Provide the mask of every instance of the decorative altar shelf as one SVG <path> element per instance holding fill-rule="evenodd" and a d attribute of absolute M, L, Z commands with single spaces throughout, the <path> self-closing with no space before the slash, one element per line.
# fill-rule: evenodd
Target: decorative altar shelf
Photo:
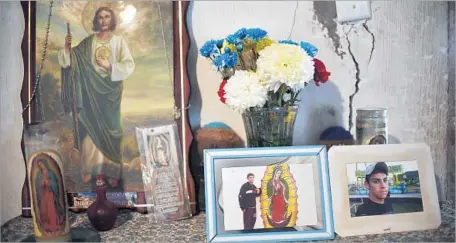
<path fill-rule="evenodd" d="M 157 224 L 149 223 L 147 215 L 127 210 L 120 210 L 114 230 L 103 232 L 99 232 L 102 241 L 119 242 L 206 242 L 205 218 L 205 214 L 201 213 L 190 219 L 180 221 L 168 222 L 164 222 Z M 342 238 L 336 235 L 335 239 L 327 242 L 455 242 L 455 206 L 454 202 L 442 202 L 441 206 L 442 222 L 440 227 L 434 230 L 381 234 Z M 1 228 L 1 242 L 21 241 L 33 233 L 32 218 L 24 218 L 19 216 L 5 223 Z M 71 213 L 70 218 L 71 226 L 86 228 L 94 230 L 89 221 L 86 213 Z"/>

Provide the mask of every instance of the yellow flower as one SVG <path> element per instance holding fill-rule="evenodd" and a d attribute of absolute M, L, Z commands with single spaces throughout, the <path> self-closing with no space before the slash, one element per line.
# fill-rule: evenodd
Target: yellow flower
<path fill-rule="evenodd" d="M 266 47 L 269 46 L 274 43 L 274 41 L 267 37 L 264 38 L 256 42 L 255 49 L 256 52 L 258 53 Z"/>
<path fill-rule="evenodd" d="M 233 44 L 229 44 L 225 39 L 222 47 L 222 51 L 223 50 L 227 47 L 233 52 L 237 52 L 237 49 L 235 45 Z"/>

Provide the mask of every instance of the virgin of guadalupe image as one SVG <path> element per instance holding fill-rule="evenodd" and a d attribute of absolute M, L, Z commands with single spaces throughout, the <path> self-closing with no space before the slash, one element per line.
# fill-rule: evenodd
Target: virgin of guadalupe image
<path fill-rule="evenodd" d="M 152 162 L 154 166 L 160 166 L 158 167 L 168 166 L 170 162 L 171 158 L 170 146 L 168 136 L 167 136 L 163 134 L 159 134 L 161 135 L 156 135 L 150 140 L 149 144 L 149 148 L 151 152 L 152 158 Z"/>
<path fill-rule="evenodd" d="M 40 230 L 46 234 L 51 235 L 60 233 L 65 230 L 66 216 L 66 212 L 64 204 L 63 185 L 63 181 L 60 174 L 56 175 L 56 173 L 60 173 L 57 166 L 54 164 L 55 171 L 49 167 L 49 163 L 52 163 L 52 158 L 45 158 L 49 156 L 39 156 L 35 162 L 38 168 L 32 168 L 32 170 L 36 171 L 35 176 L 33 180 L 35 193 L 35 197 L 34 210 L 37 224 Z"/>
<path fill-rule="evenodd" d="M 261 200 L 263 201 L 262 204 L 263 223 L 265 224 L 265 228 L 279 228 L 290 227 L 295 224 L 297 213 L 296 206 L 297 208 L 296 195 L 296 188 L 294 179 L 289 171 L 289 167 L 286 165 L 284 166 L 274 166 L 272 172 L 272 176 L 263 178 L 262 187 L 266 187 L 262 194 Z"/>
<path fill-rule="evenodd" d="M 108 178 L 108 182 L 113 188 L 118 187 L 122 172 L 122 157 L 121 144 L 123 136 L 123 131 L 121 115 L 121 106 L 123 87 L 123 82 L 135 71 L 135 64 L 126 42 L 122 37 L 113 33 L 117 26 L 117 17 L 114 11 L 107 7 L 99 7 L 94 14 L 92 22 L 92 29 L 94 33 L 86 37 L 76 46 L 72 48 L 72 37 L 69 24 L 68 24 L 64 48 L 58 54 L 58 60 L 61 67 L 61 76 L 62 80 L 61 91 L 61 97 L 65 112 L 72 112 L 75 134 L 75 147 L 81 152 L 82 178 L 83 183 L 91 182 L 93 173 L 102 173 Z"/>

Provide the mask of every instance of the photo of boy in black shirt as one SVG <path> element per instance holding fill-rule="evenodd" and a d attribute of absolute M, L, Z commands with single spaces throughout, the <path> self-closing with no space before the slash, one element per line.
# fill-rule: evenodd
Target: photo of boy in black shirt
<path fill-rule="evenodd" d="M 254 176 L 251 172 L 247 176 L 248 181 L 241 186 L 239 194 L 239 205 L 243 213 L 243 217 L 244 229 L 253 229 L 255 225 L 256 219 L 256 197 L 260 196 L 261 189 L 256 187 L 253 183 L 254 183 Z"/>
<path fill-rule="evenodd" d="M 389 199 L 388 172 L 388 166 L 383 162 L 378 162 L 367 167 L 365 173 L 365 180 L 364 184 L 368 191 L 368 198 L 364 199 L 364 203 L 357 207 L 356 216 L 367 216 L 374 215 L 393 214 L 393 207 Z"/>

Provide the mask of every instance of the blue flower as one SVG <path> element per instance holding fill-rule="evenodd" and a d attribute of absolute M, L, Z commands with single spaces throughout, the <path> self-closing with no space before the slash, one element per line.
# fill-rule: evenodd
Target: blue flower
<path fill-rule="evenodd" d="M 267 35 L 267 31 L 264 30 L 259 28 L 251 28 L 246 30 L 247 37 L 252 39 L 255 40 L 259 40 L 263 38 Z"/>
<path fill-rule="evenodd" d="M 229 34 L 231 35 L 228 35 L 226 39 L 229 44 L 236 44 L 240 42 L 240 40 L 238 36 L 234 34 Z"/>
<path fill-rule="evenodd" d="M 318 50 L 318 48 L 313 45 L 312 44 L 307 42 L 301 41 L 301 45 L 300 43 L 301 48 L 305 50 L 309 56 L 313 57 L 317 54 Z"/>
<path fill-rule="evenodd" d="M 238 60 L 238 56 L 237 53 L 226 53 L 222 55 L 225 60 L 225 67 L 227 68 L 231 68 L 236 66 Z"/>
<path fill-rule="evenodd" d="M 229 47 L 225 47 L 224 50 L 225 53 L 227 53 L 231 52 L 231 49 Z"/>
<path fill-rule="evenodd" d="M 247 32 L 246 28 L 242 28 L 240 29 L 237 31 L 236 31 L 234 35 L 235 35 L 240 39 L 242 40 L 243 39 L 247 36 Z"/>
<path fill-rule="evenodd" d="M 217 71 L 220 71 L 223 65 L 223 58 L 222 60 L 221 55 L 217 56 L 216 56 L 213 61 L 213 65 L 214 65 Z"/>
<path fill-rule="evenodd" d="M 242 51 L 243 49 L 243 45 L 240 43 L 239 42 L 236 46 L 236 47 L 238 51 Z"/>
<path fill-rule="evenodd" d="M 219 49 L 222 48 L 224 41 L 225 40 L 221 39 L 219 40 L 215 40 L 215 43 L 216 45 Z"/>
<path fill-rule="evenodd" d="M 205 57 L 209 57 L 212 55 L 219 53 L 219 51 L 217 47 L 217 41 L 213 40 L 209 40 L 201 47 L 200 52 L 201 56 Z"/>
<path fill-rule="evenodd" d="M 228 43 L 233 44 L 237 44 L 243 41 L 243 40 L 247 35 L 247 30 L 245 28 L 241 28 L 233 34 L 228 35 L 227 39 Z"/>
<path fill-rule="evenodd" d="M 279 43 L 284 44 L 299 45 L 299 44 L 291 40 L 280 40 Z"/>
<path fill-rule="evenodd" d="M 237 53 L 233 52 L 228 52 L 230 53 L 225 53 L 215 57 L 213 63 L 217 70 L 219 71 L 224 68 L 230 68 L 234 67 L 237 63 L 238 59 L 238 57 Z"/>

